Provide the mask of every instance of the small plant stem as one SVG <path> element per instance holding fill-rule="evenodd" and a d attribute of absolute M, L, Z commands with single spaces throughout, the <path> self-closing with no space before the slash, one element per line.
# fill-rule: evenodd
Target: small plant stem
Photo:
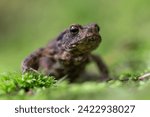
<path fill-rule="evenodd" d="M 143 75 L 138 78 L 140 80 L 144 80 L 146 78 L 150 77 L 150 73 L 147 73 Z"/>

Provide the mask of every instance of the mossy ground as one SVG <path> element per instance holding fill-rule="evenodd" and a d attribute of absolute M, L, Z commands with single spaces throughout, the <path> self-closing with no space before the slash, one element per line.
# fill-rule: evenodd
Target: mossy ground
<path fill-rule="evenodd" d="M 111 80 L 107 82 L 86 82 L 79 84 L 80 83 L 75 83 L 69 84 L 66 80 L 64 81 L 57 81 L 52 77 L 48 77 L 41 74 L 31 73 L 27 73 L 22 75 L 18 73 L 14 72 L 10 73 L 1 73 L 0 76 L 0 99 L 40 99 L 70 99 L 148 99 L 150 98 L 150 94 L 148 94 L 150 86 L 150 80 L 146 79 L 142 81 L 138 80 L 139 74 L 122 74 L 119 79 L 113 80 Z"/>

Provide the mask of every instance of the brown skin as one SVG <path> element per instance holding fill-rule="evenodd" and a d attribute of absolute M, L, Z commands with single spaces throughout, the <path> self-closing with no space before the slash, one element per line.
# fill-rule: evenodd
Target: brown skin
<path fill-rule="evenodd" d="M 101 37 L 99 33 L 99 26 L 96 24 L 91 24 L 84 26 L 78 25 L 80 24 L 74 24 L 76 25 L 72 25 L 58 36 L 56 39 L 49 43 L 46 47 L 38 49 L 38 50 L 34 52 L 25 59 L 22 64 L 22 69 L 23 73 L 29 71 L 41 72 L 46 75 L 52 75 L 56 77 L 56 79 L 59 79 L 65 76 L 71 81 L 69 82 L 74 82 L 84 71 L 84 69 L 87 64 L 88 63 L 92 61 L 96 63 L 101 74 L 101 80 L 105 80 L 108 79 L 108 70 L 106 66 L 100 57 L 96 55 L 91 54 L 91 50 L 92 51 L 98 47 L 101 41 Z"/>

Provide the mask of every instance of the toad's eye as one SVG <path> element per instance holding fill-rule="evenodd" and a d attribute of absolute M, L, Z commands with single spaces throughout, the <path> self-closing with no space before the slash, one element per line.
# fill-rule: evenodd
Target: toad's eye
<path fill-rule="evenodd" d="M 77 26 L 73 25 L 70 27 L 70 32 L 73 34 L 77 34 L 79 32 L 79 28 Z"/>

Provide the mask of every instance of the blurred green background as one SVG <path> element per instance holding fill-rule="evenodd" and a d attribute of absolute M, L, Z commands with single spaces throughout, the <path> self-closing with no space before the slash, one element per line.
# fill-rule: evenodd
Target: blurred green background
<path fill-rule="evenodd" d="M 51 39 L 55 38 L 57 35 L 71 24 L 75 23 L 84 24 L 95 22 L 99 24 L 101 28 L 101 33 L 103 40 L 99 48 L 94 52 L 102 56 L 113 74 L 120 74 L 126 72 L 136 72 L 143 71 L 149 68 L 150 64 L 149 60 L 150 56 L 149 49 L 150 51 L 150 6 L 149 8 L 150 1 L 148 0 L 96 0 L 73 0 L 75 1 L 67 0 L 12 0 L 0 0 L 0 72 L 7 71 L 20 71 L 20 65 L 22 60 L 30 53 L 36 49 L 45 45 Z M 90 70 L 92 66 L 96 70 L 96 68 L 91 65 Z"/>

